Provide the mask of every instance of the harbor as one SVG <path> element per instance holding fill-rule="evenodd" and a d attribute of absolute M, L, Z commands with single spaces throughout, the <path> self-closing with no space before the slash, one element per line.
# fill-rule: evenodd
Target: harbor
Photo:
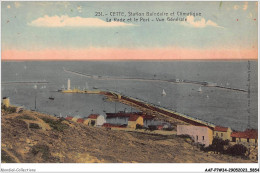
<path fill-rule="evenodd" d="M 72 72 L 62 68 L 64 78 L 49 78 L 43 81 L 31 80 L 31 83 L 20 81 L 14 82 L 10 82 L 7 87 L 8 82 L 4 82 L 2 90 L 6 95 L 2 101 L 2 115 L 15 121 L 17 119 L 26 119 L 19 122 L 25 121 L 28 125 L 29 129 L 41 129 L 38 131 L 53 130 L 62 131 L 70 126 L 80 129 L 95 132 L 97 135 L 105 133 L 112 135 L 119 133 L 130 135 L 132 134 L 149 138 L 153 136 L 157 136 L 172 144 L 179 141 L 188 147 L 192 147 L 191 152 L 197 152 L 198 148 L 202 152 L 214 155 L 216 151 L 213 147 L 217 140 L 225 141 L 225 149 L 220 153 L 234 155 L 230 152 L 234 147 L 244 146 L 247 152 L 241 154 L 249 159 L 250 162 L 254 162 L 259 158 L 256 154 L 258 149 L 258 134 L 256 129 L 250 127 L 240 130 L 234 129 L 230 122 L 222 123 L 218 121 L 208 121 L 208 118 L 215 118 L 208 113 L 201 111 L 207 106 L 201 105 L 214 103 L 214 107 L 223 103 L 219 102 L 211 102 L 215 100 L 214 95 L 220 98 L 215 92 L 224 93 L 240 97 L 247 96 L 245 91 L 237 91 L 232 83 L 230 89 L 224 89 L 218 87 L 224 84 L 211 82 L 199 82 L 199 80 L 190 81 L 181 78 L 173 79 L 158 80 L 147 77 L 142 78 L 132 77 L 119 77 L 100 75 L 86 75 L 87 73 Z M 185 97 L 191 99 L 194 97 L 201 102 L 200 106 L 186 107 L 181 105 L 185 101 Z M 214 113 L 225 112 L 230 110 L 223 107 Z M 149 140 L 143 141 L 141 145 L 149 145 Z M 28 104 L 32 106 L 24 106 L 18 102 Z M 147 86 L 155 90 L 146 90 Z M 191 113 L 185 113 L 188 108 Z M 250 120 L 244 123 L 251 124 Z M 85 138 L 87 140 L 92 137 L 89 136 Z M 23 101 L 18 101 L 20 96 Z M 230 87 L 229 83 L 224 87 Z M 173 159 L 167 161 L 177 161 Z M 203 117 L 204 112 L 207 116 Z"/>
<path fill-rule="evenodd" d="M 101 94 L 94 94 L 100 91 L 117 93 L 146 103 L 191 117 L 212 124 L 226 126 L 236 130 L 245 130 L 248 125 L 248 116 L 247 109 L 248 99 L 247 92 L 236 91 L 219 88 L 214 86 L 223 86 L 233 88 L 247 88 L 247 80 L 238 80 L 230 75 L 226 76 L 224 74 L 214 73 L 215 79 L 207 77 L 208 71 L 202 70 L 192 74 L 188 73 L 182 76 L 178 68 L 184 68 L 190 64 L 189 62 L 185 63 L 172 62 L 162 63 L 153 62 L 157 66 L 162 67 L 163 71 L 154 73 L 149 67 L 152 63 L 140 62 L 137 64 L 133 62 L 119 62 L 116 66 L 111 62 L 87 62 L 89 63 L 77 62 L 73 65 L 68 62 L 61 62 L 57 63 L 49 62 L 28 62 L 24 63 L 4 62 L 3 71 L 2 82 L 2 97 L 7 96 L 11 98 L 14 105 L 23 106 L 27 109 L 35 109 L 35 96 L 37 111 L 54 115 L 71 116 L 76 116 L 83 117 L 92 113 L 104 114 L 104 111 L 109 112 L 115 112 L 115 102 L 104 102 L 106 96 Z M 257 94 L 257 87 L 256 81 L 251 80 L 250 102 L 251 120 L 250 124 L 252 128 L 257 128 Z M 135 108 L 122 103 L 123 102 L 116 102 L 116 107 L 117 111 L 130 111 Z M 46 81 L 49 83 L 37 83 L 3 84 L 10 81 L 15 81 L 19 82 L 24 81 Z M 233 70 L 248 64 L 243 62 L 228 62 L 230 66 L 234 66 Z M 224 72 L 228 70 L 224 68 L 227 62 L 213 62 Z M 65 91 L 64 83 L 67 89 L 67 80 L 69 77 L 72 82 L 71 91 Z M 213 81 L 206 86 L 206 83 L 183 83 L 183 81 Z M 78 74 L 64 71 L 64 69 L 76 72 L 81 72 L 82 74 Z M 14 69 L 12 73 L 8 73 L 10 65 Z M 86 95 L 79 93 L 84 91 L 86 93 L 92 92 L 93 94 Z M 196 67 L 199 63 L 195 62 L 191 62 L 192 66 Z M 240 71 L 236 71 L 237 76 L 244 75 Z M 161 80 L 175 80 L 175 82 L 164 82 Z M 255 63 L 251 62 L 251 66 L 255 69 Z M 127 75 L 118 75 L 124 73 L 125 68 Z M 213 63 L 207 62 L 206 64 L 213 66 Z M 69 93 L 56 92 L 62 90 Z M 85 74 L 93 75 L 86 78 Z M 149 79 L 161 79 L 159 81 Z M 140 70 L 147 71 L 147 74 Z M 137 71 L 133 70 L 137 66 Z M 110 80 L 104 80 L 105 77 Z"/>

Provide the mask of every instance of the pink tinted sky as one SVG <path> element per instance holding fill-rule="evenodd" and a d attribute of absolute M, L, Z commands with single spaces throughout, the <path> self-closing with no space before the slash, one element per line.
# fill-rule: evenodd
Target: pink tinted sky
<path fill-rule="evenodd" d="M 3 21 L 1 27 L 2 34 L 1 39 L 1 50 L 2 60 L 125 60 L 172 60 L 176 59 L 180 60 L 197 59 L 258 59 L 258 3 L 253 1 L 249 2 L 221 2 L 217 1 L 213 2 L 140 2 L 42 2 L 13 2 L 4 1 L 1 7 L 2 13 L 1 20 Z M 111 9 L 119 9 L 127 14 L 131 11 L 139 12 L 144 10 L 152 12 L 172 12 L 183 11 L 202 12 L 202 16 L 186 16 L 187 21 L 170 22 L 164 18 L 165 22 L 150 21 L 149 23 L 131 21 L 107 22 L 106 19 L 109 15 L 112 20 Z M 95 16 L 96 9 L 102 9 L 103 13 L 108 15 L 107 17 Z M 187 15 L 181 15 L 175 14 L 175 17 L 184 17 Z M 154 16 L 148 19 L 155 20 Z"/>
<path fill-rule="evenodd" d="M 2 52 L 2 60 L 150 60 L 179 60 L 202 59 L 220 60 L 231 59 L 257 59 L 258 55 L 257 49 L 208 49 L 204 50 L 196 49 L 172 48 L 164 48 L 142 49 L 131 49 L 99 48 L 89 48 L 87 49 L 50 49 L 34 51 L 20 50 L 6 50 Z"/>

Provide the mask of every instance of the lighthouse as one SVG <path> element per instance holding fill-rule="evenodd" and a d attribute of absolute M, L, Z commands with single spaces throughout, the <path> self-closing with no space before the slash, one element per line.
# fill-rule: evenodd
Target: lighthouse
<path fill-rule="evenodd" d="M 67 90 L 70 90 L 70 79 L 68 79 L 67 86 Z"/>

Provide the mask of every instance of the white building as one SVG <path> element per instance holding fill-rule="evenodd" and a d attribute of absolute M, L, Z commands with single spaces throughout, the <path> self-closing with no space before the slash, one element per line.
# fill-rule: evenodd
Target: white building
<path fill-rule="evenodd" d="M 97 126 L 102 126 L 105 122 L 106 124 L 106 119 L 104 115 L 99 115 L 97 118 Z"/>
<path fill-rule="evenodd" d="M 201 126 L 185 125 L 177 125 L 177 135 L 188 135 L 193 139 L 195 143 L 205 144 L 206 147 L 212 144 L 213 138 L 213 131 L 209 128 L 205 126 Z"/>

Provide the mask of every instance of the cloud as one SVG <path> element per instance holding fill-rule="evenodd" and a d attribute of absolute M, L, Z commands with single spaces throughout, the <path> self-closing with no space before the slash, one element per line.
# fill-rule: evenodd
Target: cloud
<path fill-rule="evenodd" d="M 7 8 L 10 9 L 12 7 L 9 5 L 7 5 Z"/>
<path fill-rule="evenodd" d="M 243 10 L 247 10 L 248 6 L 248 2 L 244 2 Z"/>
<path fill-rule="evenodd" d="M 240 9 L 239 8 L 239 5 L 234 5 L 233 9 L 234 8 L 236 10 Z"/>
<path fill-rule="evenodd" d="M 184 25 L 197 28 L 202 28 L 210 26 L 212 27 L 225 28 L 220 26 L 218 24 L 210 20 L 207 20 L 207 22 L 204 18 L 200 18 L 202 19 L 196 21 L 194 20 L 194 16 L 187 16 L 187 21 L 182 23 Z"/>
<path fill-rule="evenodd" d="M 58 16 L 50 16 L 50 17 L 47 15 L 44 16 L 39 18 L 28 23 L 28 25 L 36 27 L 79 27 L 112 27 L 129 26 L 133 26 L 135 25 L 121 22 L 106 22 L 100 19 L 96 18 L 83 18 L 78 16 L 76 17 L 70 17 L 66 15 Z"/>
<path fill-rule="evenodd" d="M 20 2 L 14 2 L 15 8 L 19 8 L 21 6 Z"/>

